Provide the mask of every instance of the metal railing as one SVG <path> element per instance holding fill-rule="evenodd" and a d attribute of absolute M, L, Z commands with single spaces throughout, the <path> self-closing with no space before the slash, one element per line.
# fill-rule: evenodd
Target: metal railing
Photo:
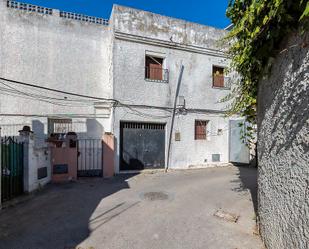
<path fill-rule="evenodd" d="M 169 80 L 169 70 L 167 69 L 159 68 L 145 67 L 145 79 L 150 81 L 165 82 L 167 83 Z"/>
<path fill-rule="evenodd" d="M 60 17 L 69 19 L 82 21 L 92 23 L 98 24 L 102 25 L 107 26 L 109 25 L 109 21 L 110 20 L 101 18 L 89 16 L 81 14 L 74 13 L 62 11 L 60 13 Z"/>
<path fill-rule="evenodd" d="M 40 6 L 24 3 L 8 0 L 7 3 L 7 7 L 10 8 L 26 11 L 31 12 L 36 12 L 42 14 L 52 15 L 53 13 L 53 9 Z"/>

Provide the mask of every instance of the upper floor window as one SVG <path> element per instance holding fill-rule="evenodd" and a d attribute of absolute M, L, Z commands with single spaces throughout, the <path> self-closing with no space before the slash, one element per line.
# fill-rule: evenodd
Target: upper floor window
<path fill-rule="evenodd" d="M 165 69 L 165 58 L 151 55 L 150 54 L 146 54 L 145 61 L 145 79 L 154 81 L 167 82 L 168 82 L 168 71 L 169 70 Z"/>
<path fill-rule="evenodd" d="M 222 88 L 230 88 L 230 84 L 228 78 L 229 77 L 225 77 L 225 68 L 223 67 L 217 66 L 213 66 L 213 87 Z"/>

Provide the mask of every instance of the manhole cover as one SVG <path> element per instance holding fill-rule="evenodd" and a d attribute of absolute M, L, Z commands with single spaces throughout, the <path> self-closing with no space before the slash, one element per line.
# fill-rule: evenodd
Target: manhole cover
<path fill-rule="evenodd" d="M 163 192 L 148 192 L 143 194 L 143 198 L 150 201 L 163 200 L 167 200 L 169 198 L 168 194 L 167 194 Z"/>

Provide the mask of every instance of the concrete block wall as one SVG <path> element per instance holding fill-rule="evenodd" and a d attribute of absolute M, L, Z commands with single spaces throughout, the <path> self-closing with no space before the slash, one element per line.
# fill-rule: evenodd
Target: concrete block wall
<path fill-rule="evenodd" d="M 258 160 L 259 164 L 258 183 L 258 205 L 261 234 L 266 246 L 271 249 L 309 248 L 309 134 L 309 35 L 307 31 L 305 34 L 293 33 L 281 45 L 281 53 L 274 59 L 270 75 L 260 82 L 258 96 Z"/>

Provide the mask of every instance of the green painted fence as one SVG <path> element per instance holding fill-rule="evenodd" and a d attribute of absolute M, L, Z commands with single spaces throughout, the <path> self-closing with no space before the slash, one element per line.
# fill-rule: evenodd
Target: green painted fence
<path fill-rule="evenodd" d="M 2 202 L 7 201 L 13 198 L 22 194 L 23 192 L 23 143 L 18 142 L 15 137 L 5 137 L 1 139 L 1 173 L 2 171 L 1 178 L 1 198 Z"/>

